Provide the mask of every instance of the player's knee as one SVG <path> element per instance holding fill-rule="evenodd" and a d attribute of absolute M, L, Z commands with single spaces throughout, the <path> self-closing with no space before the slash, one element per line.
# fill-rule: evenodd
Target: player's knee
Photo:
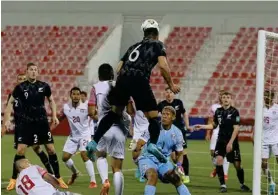
<path fill-rule="evenodd" d="M 50 145 L 46 145 L 46 150 L 49 155 L 54 155 L 56 152 L 53 144 L 48 144 Z"/>
<path fill-rule="evenodd" d="M 39 145 L 36 145 L 32 146 L 34 152 L 38 154 L 42 152 L 42 150 L 40 146 Z"/>
<path fill-rule="evenodd" d="M 87 155 L 86 151 L 81 151 L 81 153 L 80 151 L 81 157 L 83 161 L 83 162 L 87 162 L 89 159 Z"/>
<path fill-rule="evenodd" d="M 97 151 L 96 154 L 97 158 L 106 158 L 107 157 L 107 153 L 103 151 Z"/>
<path fill-rule="evenodd" d="M 242 169 L 241 162 L 239 161 L 235 161 L 234 164 L 235 169 L 238 170 Z"/>
<path fill-rule="evenodd" d="M 167 180 L 173 184 L 174 186 L 175 184 L 175 186 L 180 184 L 181 182 L 181 180 L 178 174 L 175 174 L 177 173 L 173 170 L 171 170 L 171 171 L 165 174 Z"/>
<path fill-rule="evenodd" d="M 26 147 L 27 146 L 19 144 L 17 148 L 17 154 L 21 156 L 25 155 Z"/>
<path fill-rule="evenodd" d="M 210 153 L 211 157 L 214 157 L 215 156 L 214 151 L 215 150 L 211 150 Z"/>
<path fill-rule="evenodd" d="M 158 175 L 156 170 L 154 169 L 148 169 L 146 173 L 148 181 L 148 182 L 151 186 L 151 184 L 156 184 L 156 183 L 158 179 Z"/>
<path fill-rule="evenodd" d="M 63 162 L 67 162 L 71 157 L 71 155 L 66 153 L 63 153 L 62 160 Z"/>
<path fill-rule="evenodd" d="M 222 156 L 217 156 L 216 159 L 216 164 L 219 165 L 223 165 L 224 160 Z"/>

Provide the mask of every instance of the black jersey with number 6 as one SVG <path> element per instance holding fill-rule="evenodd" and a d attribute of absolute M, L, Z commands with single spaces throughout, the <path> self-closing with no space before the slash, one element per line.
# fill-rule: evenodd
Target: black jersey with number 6
<path fill-rule="evenodd" d="M 12 94 L 15 100 L 15 105 L 17 100 L 20 104 L 20 108 L 21 107 L 19 114 L 21 119 L 21 121 L 28 122 L 36 122 L 44 120 L 48 121 L 47 120 L 47 115 L 45 107 L 45 98 L 51 96 L 51 91 L 50 86 L 46 83 L 41 81 L 37 81 L 33 83 L 32 83 L 28 81 L 25 81 L 16 86 Z"/>
<path fill-rule="evenodd" d="M 157 40 L 149 39 L 146 38 L 142 40 L 142 41 L 135 44 L 130 47 L 121 60 L 122 62 L 123 60 L 123 65 L 119 75 L 132 76 L 142 76 L 148 79 L 150 78 L 151 72 L 152 70 L 158 62 L 158 57 L 161 56 L 166 56 L 165 48 L 163 43 L 161 41 Z"/>

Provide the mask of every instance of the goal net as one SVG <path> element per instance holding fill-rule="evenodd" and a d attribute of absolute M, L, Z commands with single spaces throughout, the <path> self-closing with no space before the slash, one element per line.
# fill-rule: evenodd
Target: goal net
<path fill-rule="evenodd" d="M 257 61 L 256 94 L 256 106 L 255 123 L 254 146 L 253 183 L 253 195 L 266 194 L 271 195 L 278 194 L 278 186 L 274 188 L 274 183 L 278 183 L 278 168 L 277 164 L 276 159 L 273 153 L 272 147 L 266 145 L 264 141 L 264 135 L 267 136 L 271 135 L 270 131 L 274 132 L 273 136 L 278 133 L 278 110 L 276 106 L 272 106 L 271 99 L 274 103 L 278 103 L 278 34 L 261 30 L 260 30 L 258 34 Z M 266 158 L 267 155 L 265 151 L 269 151 L 272 152 L 267 164 L 268 164 L 269 172 L 265 171 L 261 169 L 262 158 Z M 272 93 L 274 93 L 274 97 L 272 97 Z M 265 91 L 269 91 L 266 94 Z M 264 150 L 261 148 L 264 147 Z"/>

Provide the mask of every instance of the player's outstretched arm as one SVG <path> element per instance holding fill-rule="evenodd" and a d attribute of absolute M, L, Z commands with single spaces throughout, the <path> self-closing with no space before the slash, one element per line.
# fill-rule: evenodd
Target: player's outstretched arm
<path fill-rule="evenodd" d="M 141 149 L 146 143 L 146 141 L 142 139 L 139 139 L 136 144 L 136 148 L 133 150 L 132 155 L 134 161 L 136 161 L 141 153 Z"/>
<path fill-rule="evenodd" d="M 198 130 L 197 131 L 201 129 L 210 130 L 214 129 L 214 126 L 212 124 L 204 125 L 203 125 L 198 124 L 194 126 L 194 130 Z"/>
<path fill-rule="evenodd" d="M 48 97 L 47 98 L 49 102 L 49 104 L 52 114 L 52 123 L 54 123 L 54 125 L 58 125 L 59 123 L 59 121 L 57 117 L 57 111 L 56 104 L 52 95 L 51 95 Z"/>
<path fill-rule="evenodd" d="M 96 99 L 96 94 L 95 89 L 93 86 L 90 93 L 90 95 L 88 103 L 88 115 L 93 119 L 95 119 L 97 115 Z"/>
<path fill-rule="evenodd" d="M 209 141 L 211 137 L 212 131 L 213 130 L 209 129 L 206 131 L 206 140 Z M 213 124 L 213 117 L 209 116 L 208 119 L 208 124 Z"/>
<path fill-rule="evenodd" d="M 55 177 L 48 173 L 46 173 L 43 175 L 43 179 L 47 182 L 51 184 L 54 188 L 59 188 L 60 185 L 59 182 Z"/>
<path fill-rule="evenodd" d="M 166 58 L 165 56 L 159 56 L 158 59 L 158 65 L 160 69 L 161 73 L 161 74 L 168 85 L 173 92 L 174 93 L 176 94 L 180 92 L 180 87 L 179 87 L 173 83 L 170 73 L 170 69 Z"/>

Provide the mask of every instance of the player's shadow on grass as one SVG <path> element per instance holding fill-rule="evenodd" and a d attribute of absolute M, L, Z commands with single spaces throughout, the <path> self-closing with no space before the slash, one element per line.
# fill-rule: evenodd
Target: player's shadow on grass
<path fill-rule="evenodd" d="M 217 192 L 219 191 L 219 187 L 217 186 L 202 185 L 202 186 L 195 184 L 189 184 L 185 186 L 188 186 L 189 190 L 191 187 L 193 190 L 196 189 L 202 190 L 215 189 L 216 193 Z M 241 192 L 239 188 L 237 188 L 229 187 L 228 189 L 228 193 L 239 192 Z"/>

